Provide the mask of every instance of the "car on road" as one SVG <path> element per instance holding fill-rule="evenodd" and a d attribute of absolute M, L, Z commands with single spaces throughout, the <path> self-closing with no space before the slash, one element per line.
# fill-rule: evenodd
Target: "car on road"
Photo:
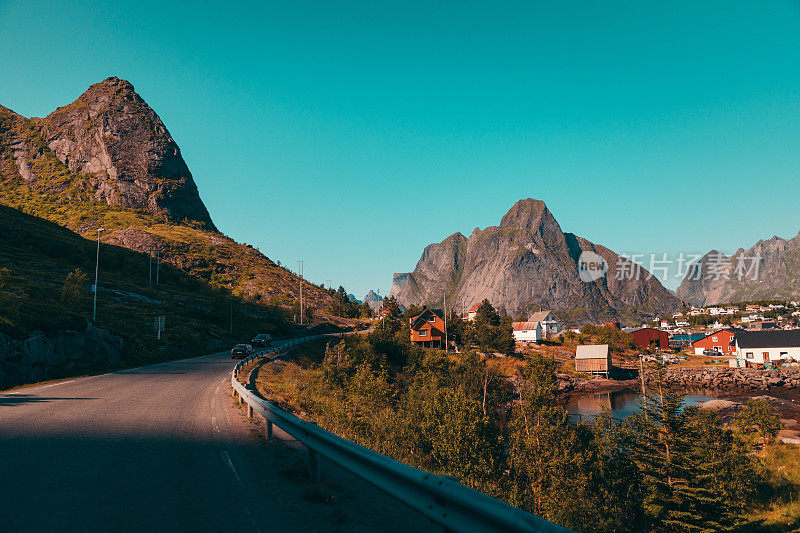
<path fill-rule="evenodd" d="M 253 346 L 266 348 L 272 345 L 272 339 L 271 335 L 267 334 L 257 334 L 251 342 Z"/>
<path fill-rule="evenodd" d="M 236 359 L 242 359 L 254 354 L 255 352 L 252 346 L 248 344 L 236 344 L 231 350 L 231 358 Z"/>

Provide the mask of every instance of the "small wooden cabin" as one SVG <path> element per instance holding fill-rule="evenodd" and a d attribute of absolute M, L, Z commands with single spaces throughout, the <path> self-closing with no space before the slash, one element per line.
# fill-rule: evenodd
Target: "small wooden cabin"
<path fill-rule="evenodd" d="M 608 378 L 612 365 L 611 356 L 609 351 L 609 347 L 606 343 L 601 345 L 581 345 L 577 346 L 575 358 L 575 371 L 592 374 L 603 374 Z"/>

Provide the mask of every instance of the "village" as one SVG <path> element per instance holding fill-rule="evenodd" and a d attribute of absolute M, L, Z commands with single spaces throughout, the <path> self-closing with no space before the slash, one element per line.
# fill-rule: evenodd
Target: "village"
<path fill-rule="evenodd" d="M 668 317 L 657 317 L 636 327 L 624 327 L 617 321 L 589 325 L 590 328 L 610 328 L 628 335 L 635 355 L 619 349 L 618 366 L 627 368 L 639 358 L 646 362 L 677 364 L 691 360 L 707 365 L 715 363 L 737 368 L 768 370 L 779 367 L 797 367 L 800 363 L 800 301 L 780 303 L 754 304 L 747 303 L 713 307 L 694 307 L 684 313 L 680 312 Z M 584 333 L 587 326 L 579 329 L 566 326 L 551 309 L 533 312 L 526 320 L 513 321 L 511 325 L 517 353 L 523 355 L 540 347 L 568 345 L 568 340 Z M 425 308 L 409 318 L 410 341 L 423 347 L 444 348 L 446 344 L 457 352 L 460 348 L 454 338 L 447 339 L 444 315 L 440 310 Z M 577 344 L 573 353 L 575 371 L 609 377 L 613 371 L 612 352 L 607 345 L 590 344 Z M 474 322 L 481 302 L 472 306 L 460 319 L 469 322 Z M 387 316 L 388 310 L 382 310 L 375 319 L 379 320 Z"/>
<path fill-rule="evenodd" d="M 513 337 L 513 353 L 488 350 L 478 351 L 489 363 L 511 377 L 526 359 L 537 354 L 559 362 L 557 374 L 562 399 L 577 412 L 594 416 L 604 409 L 614 409 L 624 402 L 636 403 L 630 392 L 653 386 L 656 379 L 707 402 L 709 408 L 726 410 L 732 414 L 751 398 L 766 399 L 780 415 L 782 426 L 778 439 L 788 444 L 800 444 L 800 408 L 791 389 L 800 389 L 800 302 L 745 303 L 718 307 L 695 308 L 667 317 L 657 317 L 636 327 L 622 327 L 618 321 L 590 324 L 577 328 L 565 325 L 553 310 L 538 310 L 524 320 L 508 321 Z M 410 341 L 420 347 L 443 349 L 454 352 L 480 348 L 474 339 L 462 345 L 455 338 L 453 321 L 475 329 L 487 327 L 478 317 L 480 307 L 490 305 L 485 301 L 474 305 L 461 316 L 451 315 L 447 325 L 441 311 L 424 307 L 420 310 L 407 310 Z M 375 319 L 380 320 L 390 315 L 385 309 Z M 763 396 L 770 389 L 772 396 Z"/>

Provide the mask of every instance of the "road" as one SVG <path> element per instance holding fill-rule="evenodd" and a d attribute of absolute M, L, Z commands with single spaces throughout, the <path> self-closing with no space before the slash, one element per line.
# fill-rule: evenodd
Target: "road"
<path fill-rule="evenodd" d="M 326 531 L 325 523 L 346 520 L 341 510 L 315 509 L 302 497 L 309 489 L 284 478 L 303 478 L 302 464 L 283 447 L 254 438 L 253 429 L 233 403 L 229 380 L 233 363 L 226 353 L 37 386 L 0 394 L 0 531 L 194 530 L 203 531 Z"/>

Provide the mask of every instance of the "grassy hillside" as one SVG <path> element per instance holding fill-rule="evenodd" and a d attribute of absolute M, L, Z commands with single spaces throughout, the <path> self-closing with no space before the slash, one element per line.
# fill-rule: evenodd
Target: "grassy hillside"
<path fill-rule="evenodd" d="M 100 289 L 97 300 L 97 326 L 122 337 L 126 341 L 122 366 L 164 359 L 206 354 L 229 346 L 236 340 L 247 340 L 257 333 L 290 334 L 295 326 L 283 320 L 287 311 L 281 307 L 253 304 L 222 287 L 213 285 L 168 264 L 160 265 L 158 287 L 149 285 L 149 255 L 102 243 L 100 250 Z M 0 332 L 14 339 L 23 339 L 38 331 L 50 334 L 65 330 L 85 330 L 92 313 L 91 284 L 94 278 L 96 243 L 58 225 L 4 206 L 0 206 Z M 101 369 L 94 363 L 91 367 L 66 370 L 55 366 L 43 374 L 48 379 Z M 158 342 L 153 327 L 154 316 L 165 315 L 166 330 Z M 0 364 L 15 364 L 0 353 Z M 153 282 L 157 275 L 153 263 Z"/>
<path fill-rule="evenodd" d="M 57 223 L 89 238 L 96 238 L 98 228 L 103 227 L 102 241 L 142 252 L 158 250 L 164 261 L 200 280 L 227 288 L 248 301 L 282 307 L 287 310 L 297 305 L 300 281 L 298 277 L 273 262 L 253 247 L 238 243 L 222 234 L 204 229 L 202 225 L 188 220 L 176 224 L 143 210 L 109 205 L 104 201 L 95 200 L 97 179 L 91 175 L 72 173 L 54 154 L 43 139 L 36 119 L 25 119 L 0 105 L 0 203 Z M 304 294 L 307 305 L 322 312 L 331 305 L 331 295 L 318 287 L 306 284 Z"/>

